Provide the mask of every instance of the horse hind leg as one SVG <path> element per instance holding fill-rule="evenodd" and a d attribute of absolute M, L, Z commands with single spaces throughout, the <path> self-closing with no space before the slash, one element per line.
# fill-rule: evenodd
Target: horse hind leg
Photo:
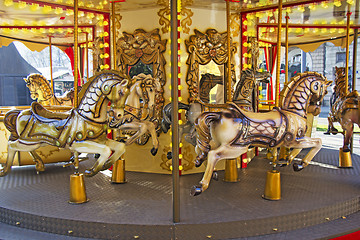
<path fill-rule="evenodd" d="M 6 162 L 0 171 L 0 177 L 6 176 L 11 170 L 11 169 L 15 155 L 17 151 L 8 147 L 7 161 Z"/>
<path fill-rule="evenodd" d="M 34 151 L 30 151 L 29 154 L 32 156 L 35 163 L 35 168 L 37 172 L 37 173 L 45 171 L 45 167 L 43 162 L 39 155 Z"/>

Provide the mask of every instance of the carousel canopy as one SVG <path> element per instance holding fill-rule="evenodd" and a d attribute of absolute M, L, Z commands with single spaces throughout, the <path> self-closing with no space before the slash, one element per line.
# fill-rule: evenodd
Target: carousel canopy
<path fill-rule="evenodd" d="M 0 45 L 7 45 L 15 39 L 22 41 L 33 50 L 40 50 L 48 45 L 50 36 L 53 44 L 63 49 L 73 45 L 74 13 L 74 4 L 72 0 L 2 0 L 0 4 Z M 285 44 L 285 23 L 288 16 L 289 28 L 289 45 L 299 46 L 305 50 L 314 50 L 325 41 L 331 41 L 338 46 L 344 46 L 344 38 L 346 34 L 347 14 L 350 13 L 350 36 L 359 25 L 355 15 L 359 12 L 355 8 L 355 0 L 336 0 L 332 1 L 308 0 L 290 0 L 282 2 L 282 19 L 283 27 L 280 41 Z M 276 44 L 278 32 L 278 1 L 266 0 L 251 0 L 247 1 L 229 0 L 232 15 L 243 13 L 246 18 L 242 23 L 248 29 L 244 32 L 245 36 L 257 36 L 260 41 L 267 43 Z M 108 36 L 110 23 L 111 1 L 105 0 L 78 0 L 79 10 L 78 14 L 79 36 L 79 43 L 85 43 L 87 34 L 90 42 L 99 36 Z M 115 6 L 116 13 L 135 11 L 139 9 L 152 9 L 156 12 L 159 6 L 170 5 L 168 0 L 117 0 Z M 200 8 L 221 11 L 226 11 L 226 0 L 183 0 L 180 5 L 190 8 Z M 239 26 L 241 18 L 233 18 Z"/>

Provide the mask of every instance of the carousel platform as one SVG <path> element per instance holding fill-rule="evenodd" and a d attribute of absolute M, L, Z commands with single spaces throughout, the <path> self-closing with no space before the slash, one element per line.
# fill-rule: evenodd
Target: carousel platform
<path fill-rule="evenodd" d="M 34 166 L 14 168 L 9 175 L 0 179 L 0 239 L 155 239 L 238 239 L 242 238 L 253 239 L 326 239 L 360 230 L 360 156 L 352 154 L 353 168 L 337 168 L 338 160 L 338 150 L 323 148 L 313 160 L 314 164 L 310 165 L 301 172 L 294 172 L 291 166 L 281 168 L 282 199 L 278 201 L 265 200 L 261 196 L 264 192 L 266 173 L 271 167 L 262 154 L 249 163 L 248 168 L 239 170 L 239 183 L 227 183 L 222 181 L 223 171 L 219 172 L 219 181 L 212 181 L 208 190 L 196 197 L 190 196 L 190 188 L 199 182 L 203 174 L 184 175 L 180 177 L 181 208 L 180 223 L 172 223 L 172 176 L 167 175 L 127 172 L 127 184 L 111 184 L 107 171 L 94 177 L 85 179 L 87 194 L 90 201 L 84 204 L 69 204 L 69 175 L 73 173 L 71 167 L 63 168 L 61 164 L 48 164 L 45 171 L 37 176 Z M 91 163 L 92 159 L 81 163 L 82 170 Z M 305 156 L 303 152 L 299 157 Z"/>

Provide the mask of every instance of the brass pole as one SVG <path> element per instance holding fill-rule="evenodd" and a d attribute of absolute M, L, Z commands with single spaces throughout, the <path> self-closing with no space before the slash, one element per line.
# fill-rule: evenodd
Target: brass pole
<path fill-rule="evenodd" d="M 51 36 L 49 36 L 49 47 L 50 63 L 50 71 L 51 85 L 51 89 L 54 96 L 55 96 L 54 86 L 53 77 L 52 62 L 52 45 Z M 54 103 L 54 98 L 51 98 L 51 101 L 50 101 L 53 106 Z"/>
<path fill-rule="evenodd" d="M 116 70 L 117 69 L 116 64 L 116 36 L 115 19 L 115 1 L 112 1 L 111 4 L 111 21 L 112 39 L 112 51 L 113 55 L 111 59 L 112 59 L 111 64 L 112 62 L 112 69 Z"/>
<path fill-rule="evenodd" d="M 348 85 L 349 81 L 348 77 L 349 69 L 348 71 L 349 63 L 349 43 L 350 25 L 350 14 L 351 16 L 350 8 L 350 4 L 348 4 L 347 19 L 346 37 L 346 58 L 345 75 L 345 95 L 347 95 L 349 93 L 348 89 Z"/>
<path fill-rule="evenodd" d="M 280 70 L 281 46 L 281 37 L 282 19 L 282 0 L 279 0 L 278 9 L 278 26 L 277 45 L 277 65 L 276 72 L 275 97 L 275 106 L 278 107 L 279 107 L 279 96 L 280 78 Z"/>
<path fill-rule="evenodd" d="M 242 72 L 243 66 L 243 44 L 242 46 L 243 42 L 242 43 L 243 35 L 243 23 L 242 18 L 243 14 L 241 12 L 240 14 L 240 49 L 239 53 L 240 57 L 240 72 Z"/>
<path fill-rule="evenodd" d="M 289 16 L 287 11 L 286 13 L 286 18 L 285 16 L 286 21 L 286 25 L 285 38 L 285 83 L 288 83 L 288 50 L 289 46 L 288 39 L 289 21 Z"/>
<path fill-rule="evenodd" d="M 353 53 L 353 68 L 352 75 L 353 77 L 352 82 L 352 86 L 353 86 L 352 90 L 356 90 L 356 77 L 357 61 L 358 37 L 358 31 L 359 31 L 356 27 L 354 30 Z M 357 0 L 355 4 L 355 19 L 354 23 L 357 24 L 358 24 L 359 10 L 359 0 Z"/>
<path fill-rule="evenodd" d="M 178 113 L 178 37 L 177 33 L 178 25 L 178 0 L 171 0 L 170 4 L 171 18 L 171 95 L 172 101 L 171 103 L 172 111 L 171 115 L 172 119 L 172 164 L 173 194 L 173 222 L 175 223 L 180 222 L 180 197 L 179 174 L 179 143 L 178 138 L 179 134 L 178 121 L 179 120 Z"/>
<path fill-rule="evenodd" d="M 228 49 L 227 47 L 228 59 L 227 77 L 226 81 L 227 81 L 226 85 L 227 87 L 227 91 L 226 102 L 228 102 L 232 101 L 231 93 L 232 91 L 231 71 L 231 46 L 230 27 L 230 9 L 229 0 L 226 0 L 226 11 L 227 29 L 227 41 Z"/>
<path fill-rule="evenodd" d="M 78 0 L 74 0 L 74 108 L 77 108 L 78 106 L 78 91 L 77 93 L 78 87 Z"/>
<path fill-rule="evenodd" d="M 85 49 L 86 53 L 86 73 L 87 71 L 86 81 L 88 81 L 89 77 L 89 60 L 88 45 L 89 43 L 88 38 L 88 34 L 90 33 L 86 33 L 86 45 Z"/>

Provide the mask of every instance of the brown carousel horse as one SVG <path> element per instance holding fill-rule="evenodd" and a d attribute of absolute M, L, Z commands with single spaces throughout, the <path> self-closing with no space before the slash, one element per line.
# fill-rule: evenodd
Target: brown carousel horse
<path fill-rule="evenodd" d="M 141 74 L 133 77 L 129 95 L 125 103 L 126 104 L 123 117 L 118 120 L 113 119 L 108 125 L 112 128 L 116 128 L 122 130 L 124 134 L 130 135 L 130 138 L 127 139 L 125 143 L 127 145 L 132 144 L 135 140 L 140 145 L 146 144 L 150 135 L 152 139 L 153 148 L 151 150 L 152 156 L 157 154 L 159 143 L 157 136 L 156 127 L 153 121 L 156 94 L 158 94 L 161 90 L 161 86 L 159 80 L 149 75 Z"/>
<path fill-rule="evenodd" d="M 226 159 L 233 159 L 238 157 L 247 151 L 250 145 L 264 147 L 278 147 L 283 146 L 293 149 L 288 159 L 291 162 L 303 148 L 311 148 L 300 164 L 294 163 L 293 167 L 295 171 L 299 171 L 309 164 L 321 147 L 322 143 L 320 138 L 311 138 L 305 136 L 307 124 L 307 113 L 310 100 L 321 102 L 327 91 L 327 87 L 332 83 L 319 73 L 311 72 L 307 72 L 296 75 L 282 90 L 281 95 L 280 108 L 276 108 L 269 112 L 263 113 L 256 113 L 243 110 L 233 103 L 226 104 L 222 105 L 220 110 L 201 113 L 196 122 L 197 143 L 196 150 L 198 155 L 196 160 L 200 163 L 207 159 L 208 161 L 204 175 L 199 186 L 194 186 L 191 191 L 191 195 L 197 195 L 204 191 L 208 188 L 216 164 L 219 160 Z M 316 107 L 310 111 L 319 111 Z M 210 141 L 214 141 L 211 148 Z"/>
<path fill-rule="evenodd" d="M 26 78 L 24 78 L 25 83 L 26 81 L 26 86 L 29 88 L 30 92 L 30 97 L 34 100 L 36 100 L 41 104 L 46 106 L 52 104 L 51 101 L 53 101 L 53 104 L 57 105 L 68 106 L 73 106 L 74 90 L 75 89 L 72 89 L 66 92 L 61 96 L 57 97 L 54 95 L 49 82 L 45 77 L 39 74 L 31 74 Z"/>
<path fill-rule="evenodd" d="M 350 93 L 346 95 L 346 91 L 345 74 L 345 68 L 342 67 L 338 68 L 336 67 L 335 91 L 334 91 L 337 98 L 331 107 L 328 118 L 329 128 L 328 133 L 338 134 L 338 130 L 334 127 L 333 122 L 339 122 L 343 130 L 344 137 L 343 148 L 343 152 L 350 152 L 350 140 L 353 133 L 354 124 L 360 125 L 360 107 L 359 103 L 360 101 L 360 97 L 359 93 L 355 90 Z"/>
<path fill-rule="evenodd" d="M 37 148 L 47 145 L 51 145 L 62 148 L 68 148 L 71 152 L 86 153 L 99 153 L 100 157 L 96 161 L 93 166 L 85 171 L 85 176 L 92 176 L 101 170 L 108 168 L 111 164 L 118 160 L 125 150 L 125 144 L 107 138 L 106 133 L 108 122 L 108 118 L 107 107 L 110 100 L 114 118 L 120 118 L 123 114 L 125 103 L 129 90 L 127 87 L 128 81 L 125 77 L 114 71 L 104 71 L 94 76 L 84 85 L 82 90 L 79 94 L 79 106 L 66 113 L 57 113 L 46 110 L 43 106 L 36 102 L 33 102 L 30 110 L 13 110 L 6 113 L 4 120 L 4 124 L 11 134 L 8 141 L 8 154 L 6 163 L 0 171 L 0 176 L 4 176 L 10 172 L 16 152 L 21 151 L 29 152 L 32 156 L 37 165 L 37 168 L 43 168 L 43 162 L 35 151 Z"/>

